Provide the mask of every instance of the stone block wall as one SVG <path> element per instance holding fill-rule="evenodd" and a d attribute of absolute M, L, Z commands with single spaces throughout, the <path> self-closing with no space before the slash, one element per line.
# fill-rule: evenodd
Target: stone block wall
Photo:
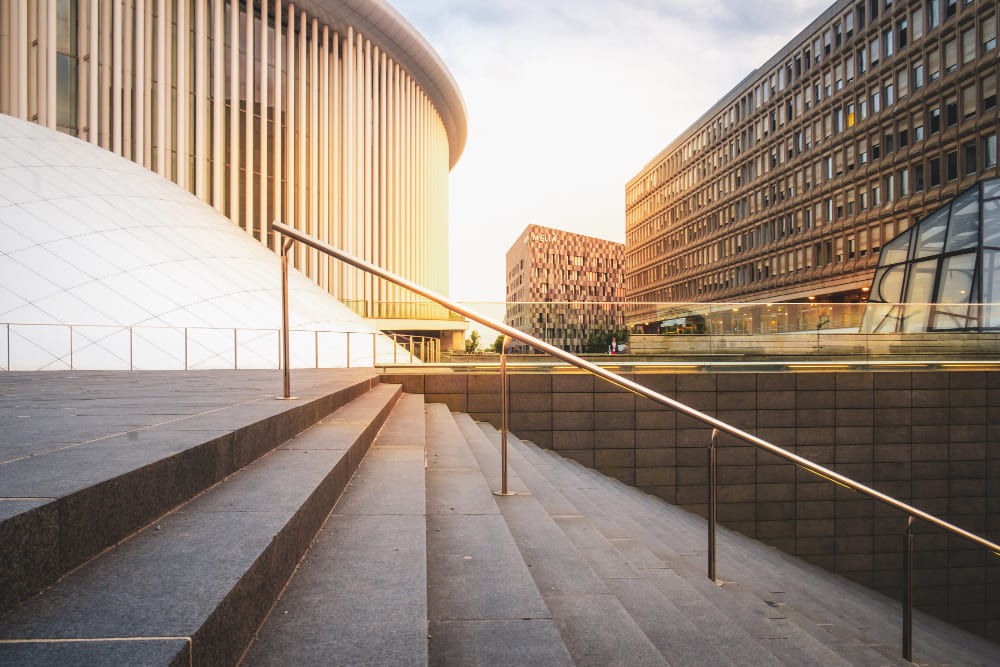
<path fill-rule="evenodd" d="M 764 372 L 637 374 L 626 377 L 975 533 L 1000 542 L 1000 372 L 918 370 L 883 372 Z M 513 433 L 704 516 L 707 512 L 707 463 L 711 429 L 692 419 L 585 373 L 510 374 L 510 428 Z M 722 524 L 899 599 L 902 588 L 902 534 L 907 519 L 899 512 L 725 435 L 721 437 L 718 454 L 718 517 Z M 981 635 L 1000 638 L 1000 556 L 917 521 L 915 573 L 917 607 Z M 402 383 L 405 390 L 500 426 L 499 376 L 494 373 L 390 374 L 385 380 Z"/>

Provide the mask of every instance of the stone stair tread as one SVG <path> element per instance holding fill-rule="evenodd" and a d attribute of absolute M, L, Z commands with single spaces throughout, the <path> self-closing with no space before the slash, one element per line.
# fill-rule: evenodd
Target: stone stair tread
<path fill-rule="evenodd" d="M 697 586 L 713 585 L 704 578 L 705 558 L 703 545 L 701 553 L 693 554 L 697 558 L 676 556 L 665 545 L 663 540 L 677 535 L 676 530 L 666 537 L 658 527 L 640 523 L 639 519 L 646 514 L 638 504 L 644 504 L 644 495 L 618 481 L 604 476 L 575 462 L 567 461 L 568 466 L 577 476 L 584 476 L 583 487 L 595 490 L 602 489 L 612 494 L 602 496 L 601 509 L 593 505 L 588 515 L 601 526 L 613 524 L 614 532 L 620 532 L 623 524 L 634 523 L 633 534 L 643 536 L 647 546 L 676 571 L 689 579 Z M 836 633 L 824 630 L 811 618 L 803 618 L 797 611 L 797 607 L 784 603 L 784 612 L 797 626 L 785 629 L 785 634 L 797 634 L 803 644 L 810 645 L 813 652 L 825 662 L 837 661 L 811 643 L 818 640 L 839 655 L 853 656 L 854 662 L 899 661 L 898 650 L 882 645 L 871 639 L 860 642 L 856 639 L 861 633 L 856 629 Z M 731 598 L 740 598 L 744 606 L 757 612 L 766 611 L 766 602 L 756 595 L 745 592 L 737 585 L 731 583 L 726 585 Z M 754 622 L 755 616 L 739 615 L 752 635 L 760 637 L 773 634 L 768 626 L 779 624 Z M 671 527 L 676 528 L 678 522 L 673 520 L 674 516 L 683 510 L 659 503 L 650 510 L 658 514 L 653 519 L 662 523 L 662 515 L 665 510 L 671 513 Z M 719 572 L 734 572 L 726 566 L 740 564 L 740 570 L 744 569 L 740 559 L 734 556 L 730 557 L 718 556 Z M 783 660 L 795 662 L 797 658 L 778 642 L 769 641 L 771 652 L 784 653 Z M 695 539 L 705 543 L 704 526 L 699 526 Z M 737 541 L 749 539 L 739 535 L 726 533 L 729 539 Z M 831 615 L 822 607 L 820 616 L 826 621 Z M 654 533 L 662 539 L 648 540 Z M 615 494 L 625 496 L 617 502 Z M 586 500 L 580 499 L 578 503 L 585 504 Z M 760 582 L 760 577 L 754 577 L 754 581 Z"/>
<path fill-rule="evenodd" d="M 738 591 L 747 587 L 779 593 L 767 596 L 782 605 L 782 611 L 811 637 L 854 662 L 876 661 L 880 664 L 904 664 L 896 644 L 900 632 L 898 604 L 870 590 L 720 526 L 718 538 L 727 542 L 719 548 L 718 569 L 724 579 L 735 578 L 745 583 L 734 586 L 727 584 L 737 595 L 761 598 L 758 594 Z M 684 559 L 693 569 L 704 568 L 704 520 L 549 450 L 531 446 L 534 456 L 547 458 L 557 464 L 561 461 L 577 474 L 580 488 L 601 489 L 611 495 L 602 497 L 602 505 L 615 515 L 639 522 L 649 533 L 660 539 L 682 537 Z M 931 618 L 916 610 L 914 656 L 938 664 L 981 664 L 1000 657 L 1000 650 L 986 641 Z M 671 515 L 670 532 L 667 536 L 662 515 L 665 510 Z M 798 584 L 803 580 L 809 581 L 809 588 Z M 526 446 L 515 438 L 516 447 Z M 680 573 L 686 570 L 675 562 Z"/>
<path fill-rule="evenodd" d="M 572 664 L 550 613 L 508 528 L 475 458 L 458 425 L 445 405 L 430 404 L 425 407 L 428 466 L 426 470 L 427 506 L 428 659 L 430 664 L 486 664 L 489 657 L 498 658 L 501 664 Z M 510 641 L 522 631 L 539 638 L 538 642 L 520 642 L 516 652 L 517 658 L 503 659 L 510 649 Z"/>
<path fill-rule="evenodd" d="M 736 543 L 735 548 L 723 549 L 717 557 L 718 571 L 727 573 L 741 581 L 755 581 L 759 590 L 766 581 L 768 590 L 794 591 L 791 596 L 785 595 L 786 612 L 798 617 L 804 609 L 811 621 L 802 623 L 807 632 L 827 643 L 838 644 L 843 652 L 845 638 L 863 637 L 861 645 L 878 651 L 888 660 L 898 659 L 898 648 L 885 646 L 874 637 L 886 635 L 885 628 L 868 636 L 866 628 L 856 622 L 859 618 L 868 618 L 872 613 L 880 616 L 873 622 L 884 626 L 885 601 L 873 592 L 851 583 L 857 594 L 832 607 L 814 604 L 819 592 L 824 591 L 831 597 L 840 598 L 845 582 L 838 577 L 832 577 L 810 565 L 770 548 L 763 548 L 738 533 L 727 533 L 727 539 Z M 650 511 L 660 515 L 666 507 L 676 514 L 679 510 L 652 498 L 648 500 L 626 485 L 572 462 L 572 466 L 578 474 L 587 475 L 591 482 L 610 491 L 627 495 L 629 501 L 650 505 Z M 775 585 L 775 581 L 785 582 L 789 574 L 788 569 L 794 569 L 796 577 L 809 577 L 816 583 L 803 594 L 783 584 Z M 705 546 L 700 546 L 702 552 L 686 559 L 700 577 L 705 565 Z M 740 556 L 742 552 L 741 544 L 755 544 L 753 566 L 748 566 Z M 640 508 L 629 506 L 618 514 L 638 520 L 646 514 Z M 694 539 L 704 544 L 704 526 L 698 526 Z M 660 527 L 643 524 L 650 533 L 661 533 Z M 871 601 L 860 607 L 856 604 L 858 599 Z M 819 622 L 829 629 L 817 632 Z M 826 623 L 839 618 L 838 624 Z M 675 528 L 678 522 L 672 521 L 671 526 Z M 677 536 L 677 532 L 672 530 L 671 537 Z M 850 627 L 842 630 L 841 623 Z M 657 550 L 662 558 L 664 551 Z M 672 561 L 677 568 L 677 561 Z"/>
<path fill-rule="evenodd" d="M 379 385 L 320 422 L 62 579 L 56 585 L 0 618 L 0 638 L 53 640 L 96 638 L 191 638 L 192 662 L 218 664 L 233 662 L 239 657 L 350 476 L 350 462 L 359 460 L 401 391 L 397 385 Z"/>
<path fill-rule="evenodd" d="M 426 623 L 427 605 L 424 456 L 424 432 L 412 426 L 423 421 L 423 400 L 421 395 L 404 395 L 395 407 L 331 514 L 260 630 L 241 664 L 250 666 L 286 664 L 425 665 L 427 657 Z"/>
<path fill-rule="evenodd" d="M 614 534 L 618 537 L 607 537 L 588 522 L 596 515 L 595 508 L 577 490 L 573 477 L 567 475 L 558 461 L 539 458 L 549 477 L 545 482 L 559 487 L 569 502 L 580 503 L 574 516 L 553 518 L 600 575 L 605 585 L 617 593 L 627 594 L 617 598 L 648 638 L 668 660 L 677 660 L 679 664 L 688 664 L 695 654 L 700 654 L 699 662 L 713 655 L 716 660 L 701 664 L 715 664 L 746 660 L 745 664 L 781 664 L 770 651 L 755 643 L 753 636 L 741 629 L 722 613 L 716 611 L 697 627 L 669 601 L 677 590 L 671 589 L 657 591 L 646 582 L 644 572 L 638 569 L 613 545 L 612 540 L 627 538 L 627 534 L 619 529 Z M 725 624 L 731 636 L 728 645 L 731 656 L 719 651 L 718 627 Z M 664 569 L 664 563 L 639 546 L 640 560 L 646 565 Z M 526 459 L 530 456 L 520 441 L 510 438 L 513 445 L 522 451 Z M 711 609 L 708 600 L 697 600 L 698 593 L 689 590 L 692 599 Z M 681 621 L 679 626 L 664 625 L 666 617 Z M 676 586 L 689 586 L 686 582 L 678 578 Z M 628 543 L 636 546 L 634 540 L 628 539 Z"/>
<path fill-rule="evenodd" d="M 188 387 L 204 404 L 200 406 L 166 398 L 160 381 L 137 378 L 136 395 L 112 398 L 103 394 L 100 382 L 93 402 L 71 394 L 59 409 L 71 411 L 33 427 L 39 432 L 15 432 L 26 455 L 18 458 L 6 442 L 0 454 L 7 457 L 0 466 L 0 499 L 22 498 L 28 501 L 0 501 L 0 531 L 7 545 L 16 545 L 0 563 L 0 613 L 17 605 L 77 567 L 315 423 L 317 419 L 367 391 L 379 381 L 368 373 L 351 373 L 332 381 L 302 385 L 299 400 L 287 403 L 245 388 L 231 398 L 221 388 L 206 396 L 204 387 Z M 118 411 L 128 414 L 124 424 Z"/>

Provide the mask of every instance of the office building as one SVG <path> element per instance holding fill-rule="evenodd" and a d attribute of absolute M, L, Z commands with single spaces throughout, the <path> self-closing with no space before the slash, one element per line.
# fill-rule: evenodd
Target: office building
<path fill-rule="evenodd" d="M 590 332 L 599 329 L 614 331 L 624 327 L 624 244 L 531 224 L 525 230 L 506 253 L 507 324 L 570 352 L 582 352 Z M 528 352 L 530 348 L 515 344 L 511 350 Z"/>
<path fill-rule="evenodd" d="M 856 302 L 865 300 L 884 245 L 979 181 L 1000 175 L 997 164 L 997 4 L 996 0 L 839 0 L 705 113 L 640 171 L 626 186 L 626 291 L 630 302 L 786 302 L 803 301 Z M 650 316 L 635 310 L 637 319 Z"/>
<path fill-rule="evenodd" d="M 16 0 L 0 3 L 0 112 L 77 136 L 154 171 L 210 204 L 261 243 L 276 251 L 278 242 L 269 224 L 277 219 L 438 292 L 448 292 L 448 174 L 462 153 L 467 135 L 464 101 L 451 74 L 427 42 L 384 0 L 257 0 Z M 291 262 L 324 289 L 385 330 L 419 325 L 410 316 L 422 312 L 412 295 L 298 245 Z"/>

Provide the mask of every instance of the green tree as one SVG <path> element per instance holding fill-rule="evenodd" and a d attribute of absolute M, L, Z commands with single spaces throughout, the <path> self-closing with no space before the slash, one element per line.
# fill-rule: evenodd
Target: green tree
<path fill-rule="evenodd" d="M 627 342 L 629 333 L 627 329 L 613 330 L 607 330 L 602 327 L 599 327 L 590 331 L 584 348 L 585 352 L 594 354 L 607 353 L 609 350 L 611 341 L 614 337 L 617 343 Z"/>
<path fill-rule="evenodd" d="M 503 353 L 503 345 L 504 337 L 501 333 L 496 339 L 491 348 L 493 352 L 499 353 Z"/>
<path fill-rule="evenodd" d="M 482 351 L 479 332 L 474 329 L 465 342 L 465 349 L 466 353 L 477 353 Z"/>

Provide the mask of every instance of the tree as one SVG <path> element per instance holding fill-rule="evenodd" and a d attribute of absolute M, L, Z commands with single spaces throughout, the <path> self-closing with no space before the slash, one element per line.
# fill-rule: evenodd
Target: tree
<path fill-rule="evenodd" d="M 465 342 L 465 349 L 466 353 L 477 353 L 482 351 L 480 338 L 479 331 L 473 330 L 469 337 Z"/>
<path fill-rule="evenodd" d="M 492 351 L 496 353 L 502 353 L 503 351 L 504 336 L 501 333 L 497 338 L 493 344 Z"/>
<path fill-rule="evenodd" d="M 626 329 L 608 331 L 602 327 L 590 331 L 584 347 L 584 352 L 598 354 L 608 352 L 612 338 L 618 343 L 622 343 L 628 341 L 628 330 Z"/>

